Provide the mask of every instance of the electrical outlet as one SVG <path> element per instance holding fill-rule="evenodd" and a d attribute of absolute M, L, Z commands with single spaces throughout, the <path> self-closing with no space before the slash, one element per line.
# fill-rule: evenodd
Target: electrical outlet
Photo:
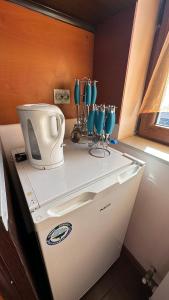
<path fill-rule="evenodd" d="M 64 89 L 54 89 L 54 104 L 69 104 L 70 102 L 70 90 Z"/>

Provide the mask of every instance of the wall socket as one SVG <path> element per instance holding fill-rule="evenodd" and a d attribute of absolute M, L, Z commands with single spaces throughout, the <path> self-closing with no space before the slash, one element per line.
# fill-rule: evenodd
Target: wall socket
<path fill-rule="evenodd" d="M 64 89 L 54 89 L 54 104 L 70 104 L 70 90 Z"/>

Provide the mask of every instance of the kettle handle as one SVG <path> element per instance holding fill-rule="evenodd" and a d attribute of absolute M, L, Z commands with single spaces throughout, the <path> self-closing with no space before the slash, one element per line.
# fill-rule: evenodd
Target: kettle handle
<path fill-rule="evenodd" d="M 60 129 L 63 121 L 61 117 L 62 116 L 58 114 L 56 115 L 50 116 L 50 132 L 53 137 L 57 138 L 60 132 Z"/>

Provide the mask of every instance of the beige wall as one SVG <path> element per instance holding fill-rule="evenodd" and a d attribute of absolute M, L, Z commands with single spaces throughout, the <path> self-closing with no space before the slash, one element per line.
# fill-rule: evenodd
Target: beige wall
<path fill-rule="evenodd" d="M 115 147 L 120 151 L 128 153 L 146 162 L 146 167 L 142 182 L 138 193 L 134 210 L 125 241 L 125 245 L 129 250 L 145 269 L 148 269 L 152 265 L 156 267 L 157 271 L 156 280 L 159 282 L 169 270 L 169 191 L 168 187 L 169 171 L 169 163 L 168 163 L 143 152 L 121 143 Z"/>
<path fill-rule="evenodd" d="M 153 42 L 155 32 L 160 0 L 153 0 L 149 1 L 145 0 L 138 0 L 136 10 L 132 36 L 129 55 L 128 64 L 123 95 L 119 127 L 119 139 L 125 138 L 134 134 L 139 110 L 143 95 L 145 81 Z"/>
<path fill-rule="evenodd" d="M 160 285 L 155 292 L 151 298 L 151 300 L 168 300 L 169 296 L 169 272 L 165 277 L 163 281 L 162 281 Z"/>

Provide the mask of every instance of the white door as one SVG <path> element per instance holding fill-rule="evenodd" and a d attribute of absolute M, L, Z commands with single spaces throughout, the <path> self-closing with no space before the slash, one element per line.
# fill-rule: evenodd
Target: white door
<path fill-rule="evenodd" d="M 46 267 L 54 298 L 58 300 L 79 300 L 87 291 L 108 269 L 119 257 L 129 221 L 142 174 L 142 168 L 136 176 L 132 176 L 129 180 L 125 181 L 125 178 L 121 178 L 123 183 L 114 185 L 99 193 L 83 193 L 79 196 L 73 199 L 66 205 L 65 204 L 60 207 L 53 208 L 49 213 L 51 217 L 41 223 L 35 224 L 43 254 Z"/>
<path fill-rule="evenodd" d="M 8 216 L 7 199 L 6 190 L 5 181 L 4 166 L 3 159 L 2 148 L 1 139 L 0 141 L 0 217 L 2 217 L 2 220 L 4 225 L 7 231 L 8 229 Z"/>

